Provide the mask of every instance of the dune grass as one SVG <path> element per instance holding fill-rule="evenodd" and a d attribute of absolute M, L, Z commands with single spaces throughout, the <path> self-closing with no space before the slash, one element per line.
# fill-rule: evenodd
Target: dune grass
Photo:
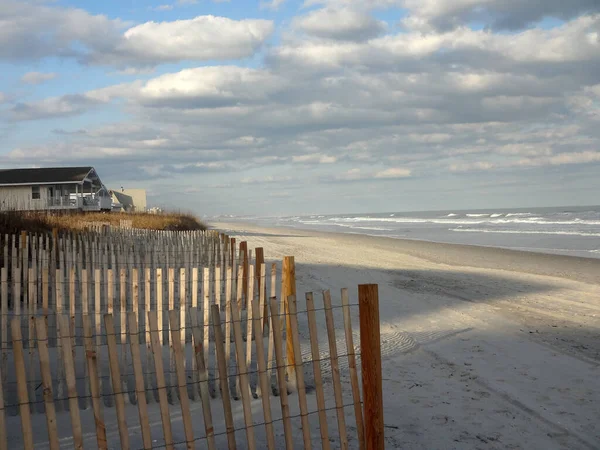
<path fill-rule="evenodd" d="M 13 233 L 24 231 L 41 233 L 50 232 L 53 228 L 57 228 L 61 231 L 71 231 L 82 230 L 93 224 L 105 224 L 117 227 L 121 225 L 121 220 L 132 221 L 132 228 L 179 231 L 204 230 L 208 227 L 192 214 L 178 213 L 162 213 L 158 214 L 113 212 L 109 213 L 82 212 L 63 212 L 59 213 L 41 212 L 0 211 L 0 234 Z"/>

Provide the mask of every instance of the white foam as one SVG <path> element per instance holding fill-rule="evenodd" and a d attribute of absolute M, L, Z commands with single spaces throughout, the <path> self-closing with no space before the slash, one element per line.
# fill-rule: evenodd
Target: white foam
<path fill-rule="evenodd" d="M 600 233 L 587 232 L 565 231 L 545 231 L 537 230 L 539 231 L 523 230 L 498 230 L 486 229 L 464 228 L 456 228 L 452 229 L 449 229 L 449 231 L 460 232 L 469 232 L 486 233 L 509 234 L 535 234 L 558 235 L 578 236 L 593 237 L 600 237 Z"/>
<path fill-rule="evenodd" d="M 396 217 L 392 218 L 388 217 L 371 217 L 365 216 L 363 217 L 354 217 L 350 218 L 338 217 L 333 217 L 328 219 L 329 222 L 340 223 L 371 222 L 413 223 L 422 223 L 467 225 L 488 224 L 510 224 L 571 225 L 596 226 L 600 225 L 600 220 L 577 219 L 571 220 L 547 220 L 542 217 L 534 216 L 530 217 L 502 218 L 489 218 L 481 217 L 465 219 L 448 218 L 430 218 Z"/>

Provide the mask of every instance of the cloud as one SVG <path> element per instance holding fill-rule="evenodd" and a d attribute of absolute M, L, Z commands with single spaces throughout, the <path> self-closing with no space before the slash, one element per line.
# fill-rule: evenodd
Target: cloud
<path fill-rule="evenodd" d="M 63 117 L 75 115 L 86 111 L 93 106 L 98 104 L 98 101 L 86 95 L 75 94 L 58 97 L 50 98 L 34 103 L 18 103 L 12 107 L 10 111 L 12 120 L 18 121 L 42 119 L 56 117 Z"/>
<path fill-rule="evenodd" d="M 164 4 L 154 7 L 149 8 L 154 11 L 169 11 L 174 9 L 174 6 L 170 4 Z"/>
<path fill-rule="evenodd" d="M 268 71 L 230 66 L 219 66 L 217 67 L 205 67 L 183 70 L 179 72 L 165 75 L 149 80 L 139 91 L 137 96 L 141 102 L 147 105 L 179 107 L 185 108 L 194 107 L 213 107 L 254 103 L 260 100 L 266 100 L 269 96 L 283 88 L 286 82 L 282 79 Z"/>
<path fill-rule="evenodd" d="M 311 154 L 301 155 L 294 155 L 291 160 L 295 163 L 312 164 L 331 164 L 337 161 L 337 157 L 324 154 L 316 153 Z"/>
<path fill-rule="evenodd" d="M 122 68 L 134 66 L 151 66 L 163 63 L 190 60 L 196 61 L 232 59 L 248 57 L 255 53 L 273 31 L 272 21 L 253 19 L 233 20 L 225 17 L 203 16 L 170 22 L 148 22 L 129 27 L 123 21 L 89 13 L 80 9 L 49 6 L 43 4 L 5 0 L 0 15 L 0 24 L 4 23 L 0 37 L 0 60 L 13 61 L 37 60 L 48 57 L 74 58 L 85 64 L 110 65 Z"/>
<path fill-rule="evenodd" d="M 329 39 L 355 41 L 363 41 L 377 36 L 384 32 L 386 28 L 385 22 L 377 20 L 366 12 L 345 8 L 332 8 L 328 7 L 313 11 L 304 16 L 294 20 L 294 26 L 306 33 L 314 36 Z"/>
<path fill-rule="evenodd" d="M 278 10 L 285 2 L 287 0 L 271 0 L 267 1 L 265 0 L 261 0 L 260 5 L 261 8 L 264 9 Z"/>
<path fill-rule="evenodd" d="M 374 176 L 375 178 L 384 179 L 393 179 L 409 177 L 411 176 L 412 172 L 410 169 L 402 168 L 389 168 L 375 173 Z"/>
<path fill-rule="evenodd" d="M 325 182 L 353 182 L 366 181 L 389 180 L 407 178 L 412 175 L 412 171 L 409 169 L 397 167 L 378 170 L 364 170 L 360 168 L 352 168 L 340 174 L 335 175 L 332 179 L 328 180 L 324 179 Z"/>
<path fill-rule="evenodd" d="M 480 22 L 493 29 L 510 30 L 519 30 L 548 17 L 564 20 L 570 20 L 582 14 L 600 13 L 600 3 L 595 0 L 573 0 L 569 1 L 557 0 L 546 0 L 542 2 L 514 0 L 405 0 L 401 3 L 410 11 L 410 15 L 406 23 L 415 26 L 432 26 L 439 29 L 448 29 L 472 22 Z"/>
<path fill-rule="evenodd" d="M 21 80 L 23 83 L 36 85 L 53 79 L 57 77 L 56 73 L 29 72 L 28 72 L 22 76 Z"/>

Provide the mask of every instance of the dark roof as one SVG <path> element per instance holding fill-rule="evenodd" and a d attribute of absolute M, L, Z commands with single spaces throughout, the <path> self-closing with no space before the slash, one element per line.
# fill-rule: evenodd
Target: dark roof
<path fill-rule="evenodd" d="M 87 167 L 68 167 L 46 168 L 3 169 L 0 169 L 0 185 L 38 184 L 47 183 L 73 183 L 82 182 L 93 168 L 89 166 Z"/>

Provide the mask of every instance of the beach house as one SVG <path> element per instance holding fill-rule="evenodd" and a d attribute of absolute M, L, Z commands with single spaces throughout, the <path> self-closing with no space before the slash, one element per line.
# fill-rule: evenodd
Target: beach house
<path fill-rule="evenodd" d="M 145 189 L 128 189 L 121 187 L 121 190 L 110 190 L 110 192 L 113 204 L 113 210 L 122 210 L 128 212 L 145 212 L 147 209 L 147 197 Z"/>
<path fill-rule="evenodd" d="M 18 211 L 43 210 L 111 211 L 112 207 L 111 195 L 92 166 L 80 167 L 29 168 L 7 169 L 0 169 L 0 211 L 14 210 Z"/>

